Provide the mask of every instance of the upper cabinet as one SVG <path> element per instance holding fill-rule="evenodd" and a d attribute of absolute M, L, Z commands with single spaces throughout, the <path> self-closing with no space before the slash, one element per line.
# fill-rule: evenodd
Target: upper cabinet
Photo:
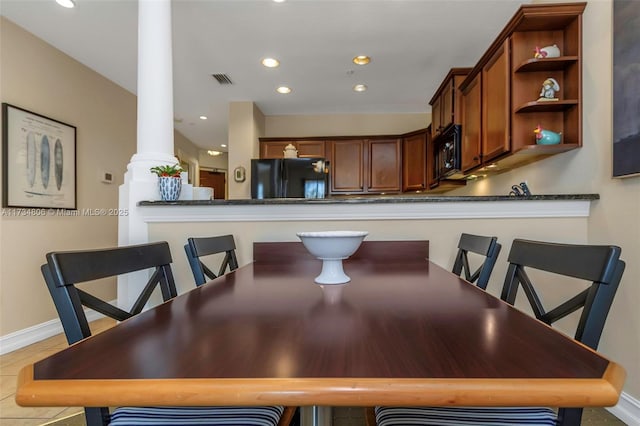
<path fill-rule="evenodd" d="M 509 151 L 510 147 L 510 66 L 509 40 L 505 40 L 500 47 L 489 59 L 481 71 L 482 91 L 482 138 L 481 142 L 483 161 L 490 161 Z"/>
<path fill-rule="evenodd" d="M 461 104 L 461 122 L 464 123 L 461 127 L 462 132 L 461 143 L 461 167 L 463 172 L 473 169 L 481 164 L 481 144 L 482 140 L 481 129 L 481 113 L 482 105 L 481 80 L 481 75 L 477 74 L 471 81 L 462 92 Z"/>
<path fill-rule="evenodd" d="M 581 19 L 586 3 L 562 3 L 564 4 L 523 5 L 510 21 L 460 86 L 463 98 L 461 102 L 462 128 L 462 170 L 467 173 L 482 168 L 486 172 L 506 170 L 582 146 L 582 58 L 582 30 Z"/>
<path fill-rule="evenodd" d="M 472 68 L 453 68 L 449 72 L 429 103 L 432 108 L 432 112 L 431 133 L 434 140 L 450 125 L 454 123 L 460 124 L 460 97 L 458 88 Z"/>
<path fill-rule="evenodd" d="M 430 142 L 431 136 L 431 129 L 427 128 L 404 136 L 402 143 L 402 173 L 403 191 L 424 191 L 427 187 L 427 179 L 428 173 L 433 171 L 428 170 L 427 153 L 427 147 Z"/>
<path fill-rule="evenodd" d="M 383 193 L 397 193 L 401 191 L 401 143 L 402 139 L 394 138 L 389 139 L 383 138 L 377 139 L 349 139 L 326 141 L 329 146 L 330 176 L 331 181 L 330 190 L 331 194 L 360 194 Z"/>
<path fill-rule="evenodd" d="M 365 170 L 368 164 L 367 158 L 366 141 L 362 139 L 355 139 L 351 140 L 344 140 L 326 141 L 329 147 L 330 173 L 330 194 L 343 193 L 353 193 L 358 194 L 366 192 L 366 185 L 365 181 L 366 175 Z"/>
<path fill-rule="evenodd" d="M 322 157 L 326 157 L 325 148 L 325 144 L 324 140 L 296 140 L 284 139 L 260 138 L 260 158 L 263 159 L 284 158 L 284 149 L 288 144 L 292 144 L 298 150 L 298 157 L 303 158 Z"/>

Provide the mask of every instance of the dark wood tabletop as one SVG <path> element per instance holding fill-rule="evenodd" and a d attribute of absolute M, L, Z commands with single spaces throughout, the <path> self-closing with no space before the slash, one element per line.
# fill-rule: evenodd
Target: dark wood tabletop
<path fill-rule="evenodd" d="M 616 404 L 625 376 L 622 367 L 425 259 L 428 250 L 416 250 L 416 242 L 404 256 L 399 243 L 378 244 L 372 255 L 366 257 L 367 245 L 343 265 L 352 282 L 342 285 L 316 285 L 312 279 L 320 272 L 321 262 L 303 254 L 300 246 L 266 245 L 255 248 L 258 260 L 83 341 L 22 370 L 16 400 L 22 406 L 207 405 L 337 405 L 362 406 L 385 405 L 508 405 L 607 406 Z M 286 255 L 299 250 L 300 256 Z"/>

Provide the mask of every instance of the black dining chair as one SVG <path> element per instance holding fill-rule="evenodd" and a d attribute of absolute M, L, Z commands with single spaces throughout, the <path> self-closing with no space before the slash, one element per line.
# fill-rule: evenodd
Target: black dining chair
<path fill-rule="evenodd" d="M 478 287 L 486 290 L 490 277 L 501 249 L 501 245 L 497 241 L 497 237 L 491 237 L 462 233 L 458 245 L 458 250 L 452 271 L 454 274 L 461 276 L 471 283 L 475 282 Z M 474 253 L 484 258 L 481 264 L 472 274 L 469 262 L 469 253 Z"/>
<path fill-rule="evenodd" d="M 516 239 L 513 243 L 508 258 L 509 265 L 500 299 L 514 305 L 519 288 L 523 290 L 536 318 L 549 325 L 582 308 L 574 339 L 596 351 L 611 306 L 625 267 L 625 262 L 619 259 L 621 250 L 618 246 L 561 244 Z M 375 420 L 378 426 L 460 424 L 471 425 L 522 424 L 580 426 L 583 408 L 560 408 L 556 410 L 545 407 L 375 407 Z M 549 310 L 545 309 L 538 293 L 527 273 L 529 269 L 543 271 L 553 274 L 574 278 L 586 283 L 585 288 L 575 296 Z"/>
<path fill-rule="evenodd" d="M 199 286 L 206 282 L 224 274 L 227 270 L 232 271 L 238 268 L 238 263 L 235 251 L 236 247 L 233 235 L 222 235 L 224 236 L 202 237 L 192 237 L 188 238 L 187 243 L 184 247 L 194 278 L 196 285 Z M 216 274 L 202 262 L 202 257 L 210 256 L 221 253 L 225 253 L 224 258 Z"/>
<path fill-rule="evenodd" d="M 68 343 L 72 344 L 92 335 L 83 306 L 90 308 L 106 316 L 122 321 L 132 317 L 141 312 L 156 288 L 160 288 L 163 300 L 168 301 L 177 295 L 171 267 L 172 258 L 168 244 L 164 241 L 147 244 L 82 251 L 51 252 L 46 255 L 46 263 L 41 266 L 41 270 L 59 315 Z M 236 425 L 240 424 L 262 426 L 288 425 L 295 408 L 271 407 L 117 407 L 111 414 L 107 407 L 85 407 L 86 426 L 110 426 L 147 424 L 160 425 Z M 126 311 L 103 300 L 76 286 L 80 284 L 133 272 L 151 270 L 150 278 L 130 310 Z"/>

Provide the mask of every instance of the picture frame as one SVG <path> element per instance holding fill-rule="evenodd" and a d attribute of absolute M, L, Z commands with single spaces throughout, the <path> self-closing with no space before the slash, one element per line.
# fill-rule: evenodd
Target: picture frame
<path fill-rule="evenodd" d="M 2 139 L 3 147 L 3 183 L 2 206 L 11 208 L 56 209 L 77 210 L 76 169 L 76 127 L 7 103 L 2 103 L 3 131 Z"/>
<path fill-rule="evenodd" d="M 638 57 L 640 50 L 637 41 L 640 37 L 640 2 L 625 0 L 614 0 L 613 5 L 613 127 L 612 177 L 617 178 L 640 176 L 640 77 L 638 71 L 640 64 Z"/>

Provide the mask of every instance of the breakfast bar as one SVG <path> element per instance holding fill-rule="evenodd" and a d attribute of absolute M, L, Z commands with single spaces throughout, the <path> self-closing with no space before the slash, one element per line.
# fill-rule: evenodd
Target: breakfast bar
<path fill-rule="evenodd" d="M 513 238 L 523 238 L 580 243 L 588 243 L 587 225 L 592 204 L 599 202 L 599 194 L 555 194 L 524 197 L 502 196 L 429 196 L 415 195 L 330 197 L 325 199 L 277 199 L 255 200 L 251 199 L 171 202 L 153 201 L 140 201 L 129 219 L 136 219 L 136 239 L 121 243 L 140 243 L 162 240 L 168 241 L 173 253 L 182 253 L 186 236 L 204 236 L 233 234 L 236 242 L 239 265 L 249 264 L 253 259 L 253 243 L 264 241 L 298 241 L 296 231 L 352 230 L 369 232 L 368 240 L 430 240 L 430 260 L 446 267 L 452 266 L 455 249 L 460 233 L 465 232 L 496 236 L 503 245 L 503 252 L 498 260 L 492 281 L 487 290 L 498 295 L 505 270 L 504 262 Z M 174 257 L 174 271 L 180 292 L 189 291 L 191 271 L 183 255 Z M 119 298 L 126 294 L 119 289 Z"/>

